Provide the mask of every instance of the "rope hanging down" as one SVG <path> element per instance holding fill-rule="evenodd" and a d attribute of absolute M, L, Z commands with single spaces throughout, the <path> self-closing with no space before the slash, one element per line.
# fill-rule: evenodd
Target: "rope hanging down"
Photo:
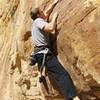
<path fill-rule="evenodd" d="M 42 82 L 43 75 L 42 74 L 44 68 L 46 56 L 47 52 L 48 54 L 49 49 L 47 47 L 44 51 L 44 54 L 42 63 L 39 74 L 39 82 Z"/>

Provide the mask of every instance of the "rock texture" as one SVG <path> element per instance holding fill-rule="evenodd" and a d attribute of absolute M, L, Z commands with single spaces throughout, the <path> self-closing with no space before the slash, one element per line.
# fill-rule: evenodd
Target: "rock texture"
<path fill-rule="evenodd" d="M 59 0 L 59 2 L 56 6 L 51 14 L 50 18 L 51 18 L 53 13 L 57 11 L 59 13 L 57 25 L 57 31 L 53 39 L 55 52 L 56 54 L 58 51 L 58 57 L 61 62 L 64 66 L 65 68 L 70 74 L 80 95 L 83 99 L 84 100 L 99 100 L 100 98 L 100 0 Z M 42 9 L 46 9 L 51 2 L 54 0 L 5 0 L 0 0 L 0 100 L 38 100 L 36 99 L 42 100 L 41 94 L 39 88 L 37 84 L 37 74 L 34 70 L 35 75 L 27 75 L 30 76 L 31 84 L 31 85 L 30 89 L 27 89 L 26 85 L 21 87 L 21 89 L 17 84 L 16 86 L 15 81 L 19 79 L 20 76 L 25 70 L 28 66 L 28 57 L 31 51 L 32 51 L 31 34 L 31 20 L 29 16 L 30 9 L 35 7 L 36 6 L 41 6 Z M 9 74 L 9 69 L 11 68 L 15 69 L 14 70 L 13 76 Z M 58 97 L 57 100 L 59 99 Z"/>

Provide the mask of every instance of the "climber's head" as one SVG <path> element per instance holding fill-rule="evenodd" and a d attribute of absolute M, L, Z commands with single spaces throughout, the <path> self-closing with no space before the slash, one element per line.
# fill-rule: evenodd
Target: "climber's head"
<path fill-rule="evenodd" d="M 37 18 L 41 18 L 45 19 L 45 15 L 43 11 L 39 8 L 33 8 L 35 9 L 31 10 L 30 15 L 33 20 L 35 20 Z"/>

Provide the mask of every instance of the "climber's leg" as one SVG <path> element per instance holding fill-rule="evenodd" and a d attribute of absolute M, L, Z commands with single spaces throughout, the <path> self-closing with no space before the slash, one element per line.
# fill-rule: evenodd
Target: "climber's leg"
<path fill-rule="evenodd" d="M 55 79 L 56 82 L 65 98 L 65 100 L 67 100 L 71 99 L 76 96 L 76 91 L 73 83 L 72 80 L 69 75 L 67 71 L 66 73 L 66 71 L 56 58 L 57 57 L 52 56 L 48 56 L 50 57 L 47 57 L 46 65 L 48 73 L 48 74 L 52 74 Z"/>

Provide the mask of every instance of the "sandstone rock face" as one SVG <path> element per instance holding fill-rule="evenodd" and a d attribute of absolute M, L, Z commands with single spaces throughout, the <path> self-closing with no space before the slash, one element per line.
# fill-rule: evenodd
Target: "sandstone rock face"
<path fill-rule="evenodd" d="M 64 66 L 65 68 L 70 74 L 79 92 L 83 99 L 84 100 L 99 100 L 100 98 L 100 0 L 59 0 L 58 4 L 56 6 L 53 10 L 50 16 L 50 20 L 54 12 L 58 12 L 59 14 L 57 22 L 57 34 L 55 34 L 55 39 L 54 41 L 53 39 L 55 52 L 58 52 L 58 57 L 61 62 Z M 21 73 L 23 73 L 26 67 L 28 67 L 28 57 L 31 51 L 32 51 L 31 30 L 31 20 L 29 16 L 30 9 L 39 6 L 43 9 L 47 8 L 49 4 L 53 2 L 53 0 L 4 0 L 0 0 L 0 100 L 35 100 L 35 96 L 37 99 L 37 95 L 41 100 L 42 99 L 40 91 L 39 93 L 39 88 L 36 81 L 37 79 L 37 75 L 31 79 L 32 84 L 30 90 L 24 89 L 26 87 L 25 86 L 20 88 L 20 87 L 15 84 L 15 81 L 20 77 Z M 12 66 L 14 70 L 13 76 L 9 74 L 9 70 Z M 26 90 L 27 94 L 29 98 L 25 98 L 25 96 L 21 91 Z M 32 95 L 29 94 L 34 94 Z"/>

